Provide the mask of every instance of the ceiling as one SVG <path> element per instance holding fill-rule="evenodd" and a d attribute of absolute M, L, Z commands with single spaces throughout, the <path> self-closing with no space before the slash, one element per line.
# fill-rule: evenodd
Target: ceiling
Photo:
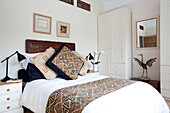
<path fill-rule="evenodd" d="M 100 0 L 104 2 L 105 8 L 107 10 L 108 10 L 120 7 L 124 6 L 128 4 L 130 4 L 141 0 Z"/>

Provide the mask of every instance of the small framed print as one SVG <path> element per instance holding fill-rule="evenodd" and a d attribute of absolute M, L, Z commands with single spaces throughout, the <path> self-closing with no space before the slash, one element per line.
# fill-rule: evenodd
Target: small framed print
<path fill-rule="evenodd" d="M 33 32 L 39 33 L 50 34 L 51 34 L 51 26 L 52 18 L 48 16 L 43 15 L 35 13 L 34 12 L 33 19 Z"/>
<path fill-rule="evenodd" d="M 72 5 L 74 5 L 74 0 L 58 0 Z"/>
<path fill-rule="evenodd" d="M 90 4 L 87 3 L 83 1 L 79 0 L 77 0 L 77 7 L 78 7 L 85 10 L 90 11 L 91 11 Z"/>
<path fill-rule="evenodd" d="M 57 21 L 57 35 L 58 37 L 62 37 L 69 38 L 70 36 L 70 24 L 68 23 L 63 22 L 59 21 Z"/>

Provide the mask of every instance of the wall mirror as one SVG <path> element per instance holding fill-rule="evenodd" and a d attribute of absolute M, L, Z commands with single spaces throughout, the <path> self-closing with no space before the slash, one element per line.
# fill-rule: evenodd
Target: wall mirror
<path fill-rule="evenodd" d="M 137 33 L 136 31 L 137 35 L 136 33 L 137 48 L 151 48 L 156 47 L 158 46 L 157 31 L 157 18 L 155 17 L 156 18 L 152 18 L 139 21 L 136 22 L 136 27 Z"/>

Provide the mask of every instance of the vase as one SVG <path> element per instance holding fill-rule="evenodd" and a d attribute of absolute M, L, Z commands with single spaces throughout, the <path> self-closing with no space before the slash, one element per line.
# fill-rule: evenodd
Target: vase
<path fill-rule="evenodd" d="M 98 64 L 94 64 L 93 67 L 93 71 L 98 71 Z"/>

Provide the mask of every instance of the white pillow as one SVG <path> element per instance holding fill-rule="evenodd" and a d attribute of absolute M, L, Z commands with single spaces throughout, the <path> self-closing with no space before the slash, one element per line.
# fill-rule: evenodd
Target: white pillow
<path fill-rule="evenodd" d="M 23 54 L 26 58 L 26 60 L 22 63 L 21 64 L 24 70 L 25 69 L 26 71 L 28 63 L 32 63 L 33 64 L 31 60 L 30 62 L 30 58 L 35 57 L 35 56 L 41 54 L 39 53 L 23 53 Z"/>

